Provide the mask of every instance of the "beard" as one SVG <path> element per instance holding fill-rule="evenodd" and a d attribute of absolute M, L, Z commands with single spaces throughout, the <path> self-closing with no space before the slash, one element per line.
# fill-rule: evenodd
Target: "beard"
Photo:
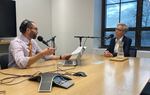
<path fill-rule="evenodd" d="M 31 31 L 30 36 L 32 39 L 36 39 L 37 37 L 37 33 L 33 32 L 32 33 Z"/>
<path fill-rule="evenodd" d="M 33 39 L 36 39 L 37 37 L 37 35 L 33 35 Z"/>

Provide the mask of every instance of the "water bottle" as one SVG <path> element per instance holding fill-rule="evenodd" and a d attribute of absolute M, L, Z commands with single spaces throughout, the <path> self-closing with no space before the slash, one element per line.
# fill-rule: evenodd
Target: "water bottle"
<path fill-rule="evenodd" d="M 119 45 L 117 57 L 124 57 L 123 44 L 125 44 L 121 41 L 120 40 Z"/>

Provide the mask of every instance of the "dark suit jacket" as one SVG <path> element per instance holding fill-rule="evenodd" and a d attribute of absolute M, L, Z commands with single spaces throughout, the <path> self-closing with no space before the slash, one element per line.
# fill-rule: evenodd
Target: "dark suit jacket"
<path fill-rule="evenodd" d="M 129 54 L 130 48 L 132 41 L 131 39 L 125 36 L 124 36 L 122 40 L 122 42 L 124 42 L 123 48 L 124 54 L 125 57 L 131 56 Z M 117 38 L 113 38 L 112 40 L 111 38 L 110 44 L 107 49 L 109 52 L 113 54 L 113 56 L 116 56 L 116 53 L 114 53 L 114 49 L 116 41 L 115 43 L 115 39 Z"/>

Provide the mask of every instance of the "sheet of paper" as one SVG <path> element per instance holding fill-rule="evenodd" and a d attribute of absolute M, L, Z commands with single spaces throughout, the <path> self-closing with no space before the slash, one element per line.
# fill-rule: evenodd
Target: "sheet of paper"
<path fill-rule="evenodd" d="M 70 54 L 75 55 L 79 53 L 82 52 L 82 48 L 84 47 L 77 47 L 77 49 L 76 49 Z M 86 47 L 83 48 L 86 49 Z"/>

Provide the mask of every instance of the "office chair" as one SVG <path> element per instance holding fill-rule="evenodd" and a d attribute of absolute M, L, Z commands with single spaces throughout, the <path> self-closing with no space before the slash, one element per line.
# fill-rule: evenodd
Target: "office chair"
<path fill-rule="evenodd" d="M 137 53 L 137 48 L 135 47 L 131 47 L 129 52 L 129 56 L 132 57 L 136 57 Z"/>
<path fill-rule="evenodd" d="M 4 55 L 0 55 L 0 63 L 1 69 L 7 69 L 8 67 L 8 54 L 2 54 Z"/>

